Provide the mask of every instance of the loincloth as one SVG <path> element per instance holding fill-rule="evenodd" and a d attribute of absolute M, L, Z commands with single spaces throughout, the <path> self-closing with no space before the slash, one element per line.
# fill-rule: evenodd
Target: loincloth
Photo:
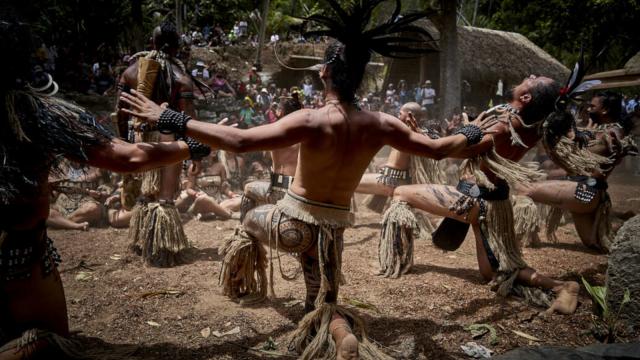
<path fill-rule="evenodd" d="M 535 305 L 544 306 L 549 306 L 551 302 L 547 293 L 541 289 L 528 287 L 516 282 L 519 271 L 528 267 L 522 256 L 521 250 L 515 232 L 515 225 L 513 213 L 513 206 L 509 196 L 509 186 L 505 183 L 497 184 L 493 190 L 462 180 L 458 184 L 457 189 L 462 195 L 451 208 L 459 214 L 467 213 L 477 202 L 480 210 L 478 220 L 480 228 L 481 239 L 487 255 L 488 260 L 494 272 L 494 276 L 490 284 L 492 289 L 502 296 L 513 294 L 524 298 Z"/>
<path fill-rule="evenodd" d="M 4 230 L 0 230 L 0 282 L 29 278 L 34 268 L 39 262 L 44 276 L 51 274 L 57 265 L 62 261 L 52 241 L 47 235 L 44 223 L 36 229 L 19 231 L 15 230 L 8 231 Z"/>
<path fill-rule="evenodd" d="M 348 206 L 340 206 L 312 201 L 287 191 L 282 200 L 278 201 L 275 205 L 269 204 L 256 208 L 256 211 L 251 213 L 249 221 L 244 223 L 254 223 L 265 229 L 270 247 L 288 253 L 302 253 L 311 249 L 321 237 L 330 238 L 341 237 L 344 228 L 353 224 L 353 217 Z"/>
<path fill-rule="evenodd" d="M 275 204 L 284 197 L 290 185 L 293 181 L 293 176 L 289 176 L 277 173 L 272 173 L 269 182 L 265 181 L 254 181 L 245 185 L 245 191 L 243 194 L 240 207 L 240 220 L 242 221 L 248 212 L 250 210 L 258 206 L 269 204 Z"/>
<path fill-rule="evenodd" d="M 605 180 L 597 179 L 592 177 L 582 176 L 568 176 L 560 179 L 565 180 L 576 182 L 576 189 L 574 195 L 575 199 L 583 203 L 591 203 L 596 196 L 601 190 L 605 192 L 608 188 L 608 184 Z"/>
<path fill-rule="evenodd" d="M 613 236 L 610 218 L 610 212 L 612 204 L 610 197 L 607 191 L 608 187 L 606 180 L 597 179 L 592 177 L 582 176 L 567 176 L 565 180 L 576 182 L 576 189 L 574 195 L 575 199 L 582 203 L 589 204 L 594 201 L 595 198 L 600 192 L 602 195 L 595 211 L 596 215 L 594 225 L 596 227 L 597 245 L 601 250 L 608 252 L 613 240 Z"/>

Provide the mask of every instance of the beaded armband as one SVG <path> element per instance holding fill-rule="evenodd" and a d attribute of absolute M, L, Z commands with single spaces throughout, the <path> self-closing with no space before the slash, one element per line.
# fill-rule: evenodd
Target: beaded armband
<path fill-rule="evenodd" d="M 453 135 L 461 134 L 465 136 L 467 140 L 467 146 L 478 144 L 481 140 L 483 136 L 481 128 L 477 126 L 472 124 L 467 125 L 463 126 L 456 130 Z"/>
<path fill-rule="evenodd" d="M 210 147 L 201 143 L 194 139 L 189 137 L 181 138 L 188 146 L 190 153 L 190 160 L 200 160 L 206 156 L 210 155 L 211 151 Z"/>
<path fill-rule="evenodd" d="M 184 137 L 186 130 L 187 122 L 192 119 L 186 114 L 169 109 L 165 109 L 160 116 L 157 126 L 158 130 L 159 131 L 164 134 L 168 134 L 173 133 L 180 137 Z"/>

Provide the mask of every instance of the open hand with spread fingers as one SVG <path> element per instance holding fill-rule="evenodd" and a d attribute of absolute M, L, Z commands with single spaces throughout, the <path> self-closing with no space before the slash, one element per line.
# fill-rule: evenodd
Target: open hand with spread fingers
<path fill-rule="evenodd" d="M 469 123 L 480 127 L 484 134 L 494 133 L 497 131 L 489 131 L 488 129 L 492 127 L 494 125 L 499 122 L 497 117 L 495 116 L 487 116 L 486 112 L 482 112 L 471 122 Z"/>
<path fill-rule="evenodd" d="M 159 120 L 162 113 L 168 106 L 167 102 L 159 105 L 154 102 L 135 90 L 131 90 L 131 94 L 124 92 L 121 93 L 120 101 L 121 100 L 130 106 L 130 109 L 121 108 L 121 111 L 128 114 L 136 117 L 140 120 L 155 126 Z"/>

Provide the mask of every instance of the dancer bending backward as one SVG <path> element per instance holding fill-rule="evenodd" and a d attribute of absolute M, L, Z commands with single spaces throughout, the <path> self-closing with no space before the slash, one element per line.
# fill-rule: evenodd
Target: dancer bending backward
<path fill-rule="evenodd" d="M 461 134 L 434 140 L 415 132 L 395 117 L 377 112 L 361 111 L 353 105 L 355 92 L 360 84 L 372 50 L 384 54 L 396 54 L 403 46 L 387 46 L 397 32 L 420 39 L 414 45 L 423 47 L 425 34 L 413 27 L 405 27 L 410 21 L 396 23 L 397 15 L 376 31 L 361 33 L 367 26 L 368 17 L 362 14 L 372 13 L 355 7 L 350 13 L 331 2 L 337 8 L 338 20 L 329 22 L 334 27 L 324 33 L 341 40 L 332 42 L 327 48 L 319 74 L 326 90 L 326 105 L 316 110 L 305 109 L 294 112 L 275 123 L 245 130 L 193 121 L 187 116 L 159 106 L 137 93 L 133 97 L 125 93 L 122 98 L 132 106 L 130 113 L 158 126 L 163 131 L 169 130 L 194 137 L 213 146 L 236 152 L 276 149 L 300 143 L 299 159 L 293 182 L 284 198 L 276 204 L 257 207 L 248 213 L 243 222 L 244 231 L 227 240 L 223 247 L 224 260 L 221 274 L 225 294 L 233 298 L 264 298 L 267 292 L 266 255 L 261 243 L 276 243 L 280 251 L 300 253 L 307 292 L 305 308 L 308 313 L 302 320 L 292 338 L 291 347 L 302 353 L 302 359 L 335 358 L 358 358 L 358 353 L 364 358 L 387 358 L 367 338 L 361 322 L 351 312 L 337 304 L 340 283 L 343 231 L 354 222 L 349 206 L 355 189 L 373 156 L 386 144 L 406 152 L 438 159 L 458 153 L 470 142 L 479 141 L 482 133 L 478 125 L 466 127 L 468 137 Z M 377 33 L 385 34 L 384 39 L 371 39 Z M 364 6 L 373 7 L 374 3 L 366 2 Z"/>
<path fill-rule="evenodd" d="M 576 282 L 563 282 L 543 276 L 527 265 L 523 259 L 514 231 L 512 205 L 509 199 L 509 185 L 532 181 L 542 174 L 516 163 L 542 138 L 540 128 L 545 119 L 554 109 L 554 103 L 559 94 L 559 85 L 551 79 L 532 75 L 513 88 L 511 98 L 507 104 L 497 106 L 482 114 L 485 120 L 495 122 L 490 129 L 497 132 L 484 138 L 478 145 L 468 148 L 455 155 L 471 159 L 462 167 L 461 179 L 457 187 L 441 185 L 412 185 L 397 187 L 394 192 L 394 203 L 389 210 L 410 214 L 410 209 L 415 208 L 472 225 L 476 240 L 477 255 L 480 272 L 485 279 L 490 280 L 494 289 L 502 296 L 515 293 L 538 305 L 547 307 L 550 312 L 556 311 L 567 314 L 575 311 L 579 286 Z M 385 224 L 382 228 L 391 227 L 396 230 L 383 232 L 382 243 L 394 241 L 395 234 L 411 235 L 406 223 Z M 541 289 L 553 291 L 557 296 L 554 301 Z M 446 231 L 453 234 L 454 227 L 465 226 L 459 222 Z M 445 219 L 440 227 L 450 224 L 450 220 Z"/>
<path fill-rule="evenodd" d="M 44 85 L 29 85 L 32 80 L 30 60 L 34 50 L 29 26 L 4 20 L 0 24 L 0 53 L 11 53 L 7 67 L 10 71 L 0 72 L 0 96 L 3 100 L 0 111 L 0 158 L 4 159 L 0 174 L 0 359 L 61 358 L 70 354 L 78 355 L 80 349 L 74 348 L 74 342 L 64 338 L 69 336 L 66 302 L 60 277 L 56 267 L 60 260 L 52 241 L 47 235 L 45 223 L 49 214 L 49 172 L 61 172 L 60 161 L 62 157 L 78 162 L 119 172 L 143 171 L 188 159 L 190 155 L 206 155 L 206 149 L 189 140 L 190 145 L 184 142 L 130 144 L 114 138 L 95 122 L 94 118 L 78 107 L 51 96 L 58 88 L 50 76 Z"/>
<path fill-rule="evenodd" d="M 589 115 L 593 122 L 593 127 L 580 130 L 587 132 L 591 140 L 587 149 L 592 153 L 599 166 L 588 173 L 581 173 L 575 161 L 554 157 L 554 161 L 560 165 L 567 175 L 551 180 L 533 183 L 529 186 L 522 186 L 518 188 L 521 193 L 531 198 L 536 202 L 547 204 L 571 212 L 577 233 L 585 246 L 604 252 L 608 252 L 612 239 L 611 223 L 609 217 L 611 206 L 611 201 L 607 192 L 608 185 L 606 180 L 613 170 L 622 160 L 627 155 L 637 155 L 637 146 L 629 135 L 632 125 L 629 119 L 622 116 L 621 96 L 613 92 L 607 91 L 594 95 L 588 106 Z M 617 147 L 609 146 L 612 131 L 619 140 Z M 547 229 L 552 232 L 556 229 Z"/>

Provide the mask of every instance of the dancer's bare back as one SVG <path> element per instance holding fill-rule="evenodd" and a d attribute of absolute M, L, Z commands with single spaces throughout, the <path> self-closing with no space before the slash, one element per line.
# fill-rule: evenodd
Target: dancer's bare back
<path fill-rule="evenodd" d="M 236 152 L 244 152 L 275 149 L 301 143 L 300 153 L 294 181 L 289 190 L 311 200 L 339 205 L 348 205 L 362 175 L 373 157 L 383 145 L 387 144 L 403 152 L 439 159 L 456 154 L 466 147 L 467 141 L 465 135 L 455 135 L 438 139 L 433 139 L 413 131 L 405 124 L 393 116 L 377 112 L 361 111 L 350 105 L 329 101 L 325 107 L 315 110 L 306 109 L 297 111 L 286 116 L 278 122 L 245 130 L 197 121 L 187 121 L 186 126 L 186 135 L 218 148 Z M 123 93 L 121 99 L 133 107 L 122 111 L 153 123 L 157 122 L 164 109 L 137 92 L 132 91 L 133 95 Z"/>
<path fill-rule="evenodd" d="M 293 176 L 295 175 L 298 158 L 299 150 L 300 147 L 298 143 L 284 148 L 272 150 L 271 155 L 273 172 L 289 176 Z"/>

